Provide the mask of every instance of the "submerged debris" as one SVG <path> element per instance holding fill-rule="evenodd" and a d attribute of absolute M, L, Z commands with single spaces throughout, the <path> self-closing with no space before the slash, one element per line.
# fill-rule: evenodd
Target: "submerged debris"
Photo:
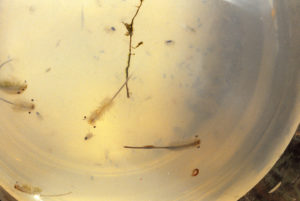
<path fill-rule="evenodd" d="M 192 176 L 197 176 L 199 173 L 199 169 L 197 168 L 192 171 Z"/>
<path fill-rule="evenodd" d="M 135 47 L 132 47 L 135 49 L 139 47 L 141 45 L 143 45 L 143 41 L 139 42 Z"/>
<path fill-rule="evenodd" d="M 268 193 L 270 194 L 274 192 L 281 186 L 282 182 L 281 181 L 275 185 Z"/>
<path fill-rule="evenodd" d="M 125 69 L 126 80 L 128 80 L 129 74 L 129 70 L 131 63 L 132 50 L 132 40 L 134 28 L 134 21 L 139 12 L 143 2 L 143 0 L 140 0 L 140 4 L 137 7 L 137 8 L 136 12 L 131 20 L 131 24 L 123 22 L 124 26 L 126 27 L 127 31 L 125 35 L 130 37 L 129 42 L 129 47 L 128 54 L 127 65 Z M 128 83 L 126 83 L 127 98 L 131 97 L 130 96 L 129 88 L 128 87 Z"/>
<path fill-rule="evenodd" d="M 124 148 L 137 149 L 163 149 L 176 150 L 180 149 L 187 148 L 200 145 L 201 141 L 198 139 L 191 143 L 175 145 L 165 146 L 156 146 L 152 145 L 138 146 L 124 146 Z"/>
<path fill-rule="evenodd" d="M 27 86 L 26 82 L 24 83 L 22 83 L 14 81 L 4 80 L 5 81 L 0 81 L 0 89 L 5 92 L 11 94 L 20 94 L 24 92 L 27 88 Z"/>
<path fill-rule="evenodd" d="M 38 195 L 42 197 L 56 197 L 63 196 L 73 193 L 71 192 L 60 194 L 47 195 L 41 194 L 42 190 L 41 188 L 32 186 L 27 184 L 19 184 L 17 181 L 16 184 L 15 183 L 14 188 L 24 193 L 30 194 L 33 195 Z"/>
<path fill-rule="evenodd" d="M 50 67 L 46 69 L 45 72 L 47 73 L 51 71 L 51 67 Z"/>

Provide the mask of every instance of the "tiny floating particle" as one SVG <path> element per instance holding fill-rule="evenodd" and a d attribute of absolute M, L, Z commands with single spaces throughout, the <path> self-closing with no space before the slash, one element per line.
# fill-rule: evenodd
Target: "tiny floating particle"
<path fill-rule="evenodd" d="M 199 169 L 197 168 L 192 171 L 192 176 L 197 176 L 199 173 Z"/>
<path fill-rule="evenodd" d="M 30 6 L 29 9 L 28 9 L 31 14 L 33 14 L 36 10 L 37 9 L 33 6 Z"/>
<path fill-rule="evenodd" d="M 116 31 L 116 28 L 113 26 L 106 26 L 104 29 L 105 32 L 109 34 L 110 33 L 111 34 Z"/>
<path fill-rule="evenodd" d="M 174 45 L 175 43 L 175 41 L 171 40 L 166 40 L 165 43 L 167 45 Z"/>
<path fill-rule="evenodd" d="M 140 41 L 135 47 L 131 47 L 134 49 L 138 48 L 139 46 L 143 45 L 143 41 Z"/>
<path fill-rule="evenodd" d="M 84 138 L 84 140 L 88 140 L 92 138 L 94 136 L 93 133 L 88 133 Z"/>
<path fill-rule="evenodd" d="M 41 112 L 39 112 L 37 110 L 36 115 L 40 120 L 43 120 L 43 116 L 39 113 Z"/>

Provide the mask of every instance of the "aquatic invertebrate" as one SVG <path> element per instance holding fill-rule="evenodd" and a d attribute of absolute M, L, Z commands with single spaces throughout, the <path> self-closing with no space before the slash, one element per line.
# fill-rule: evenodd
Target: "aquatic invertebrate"
<path fill-rule="evenodd" d="M 16 81 L 4 80 L 5 81 L 0 81 L 0 90 L 1 90 L 7 93 L 12 94 L 20 94 L 24 92 L 27 88 L 27 86 L 26 82 L 22 83 Z"/>

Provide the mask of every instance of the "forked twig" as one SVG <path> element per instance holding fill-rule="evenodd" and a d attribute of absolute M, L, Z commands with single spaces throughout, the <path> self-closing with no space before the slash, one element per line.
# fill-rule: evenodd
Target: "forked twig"
<path fill-rule="evenodd" d="M 128 79 L 129 74 L 129 70 L 131 63 L 132 49 L 132 45 L 134 26 L 134 21 L 139 12 L 143 2 L 143 0 L 140 0 L 140 4 L 137 7 L 137 8 L 136 12 L 131 20 L 131 22 L 130 24 L 123 22 L 123 23 L 127 30 L 128 31 L 125 35 L 129 36 L 129 47 L 128 54 L 127 65 L 125 69 L 126 79 L 127 81 Z M 130 98 L 130 94 L 128 84 L 127 82 L 126 85 L 127 98 Z"/>

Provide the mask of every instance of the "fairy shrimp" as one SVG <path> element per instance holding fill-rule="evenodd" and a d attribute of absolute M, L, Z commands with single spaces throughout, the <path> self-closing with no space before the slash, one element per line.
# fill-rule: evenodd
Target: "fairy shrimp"
<path fill-rule="evenodd" d="M 63 196 L 73 193 L 71 192 L 60 194 L 56 194 L 50 195 L 40 194 L 42 193 L 42 189 L 38 187 L 36 187 L 26 184 L 19 184 L 17 181 L 16 184 L 15 183 L 14 188 L 24 193 L 32 195 L 38 195 L 42 197 L 56 197 Z"/>
<path fill-rule="evenodd" d="M 20 100 L 18 100 L 14 102 L 10 101 L 0 97 L 0 100 L 6 103 L 11 105 L 13 110 L 20 111 L 25 111 L 30 112 L 35 109 L 35 104 L 34 104 L 31 102 L 24 101 Z"/>
<path fill-rule="evenodd" d="M 17 182 L 16 183 L 14 186 L 14 188 L 22 192 L 29 194 L 40 194 L 42 191 L 43 190 L 38 187 L 34 187 L 27 184 L 22 184 L 22 185 Z"/>
<path fill-rule="evenodd" d="M 89 132 L 89 134 L 88 132 L 84 138 L 84 140 L 88 140 L 94 136 L 93 133 Z"/>
<path fill-rule="evenodd" d="M 31 103 L 32 102 L 20 101 L 16 101 L 15 103 L 14 101 L 14 105 L 13 109 L 20 111 L 29 111 L 27 112 L 34 110 L 35 108 L 35 104 Z"/>
<path fill-rule="evenodd" d="M 4 81 L 0 81 L 0 90 L 1 90 L 7 93 L 12 94 L 20 94 L 24 92 L 27 88 L 27 86 L 26 82 L 22 83 L 13 81 L 5 80 Z"/>
<path fill-rule="evenodd" d="M 96 122 L 98 120 L 113 106 L 114 102 L 114 100 L 118 95 L 124 87 L 130 78 L 132 76 L 129 76 L 119 89 L 114 95 L 112 98 L 105 98 L 101 103 L 99 107 L 91 113 L 91 114 L 88 118 L 88 123 L 92 125 L 94 125 Z"/>

